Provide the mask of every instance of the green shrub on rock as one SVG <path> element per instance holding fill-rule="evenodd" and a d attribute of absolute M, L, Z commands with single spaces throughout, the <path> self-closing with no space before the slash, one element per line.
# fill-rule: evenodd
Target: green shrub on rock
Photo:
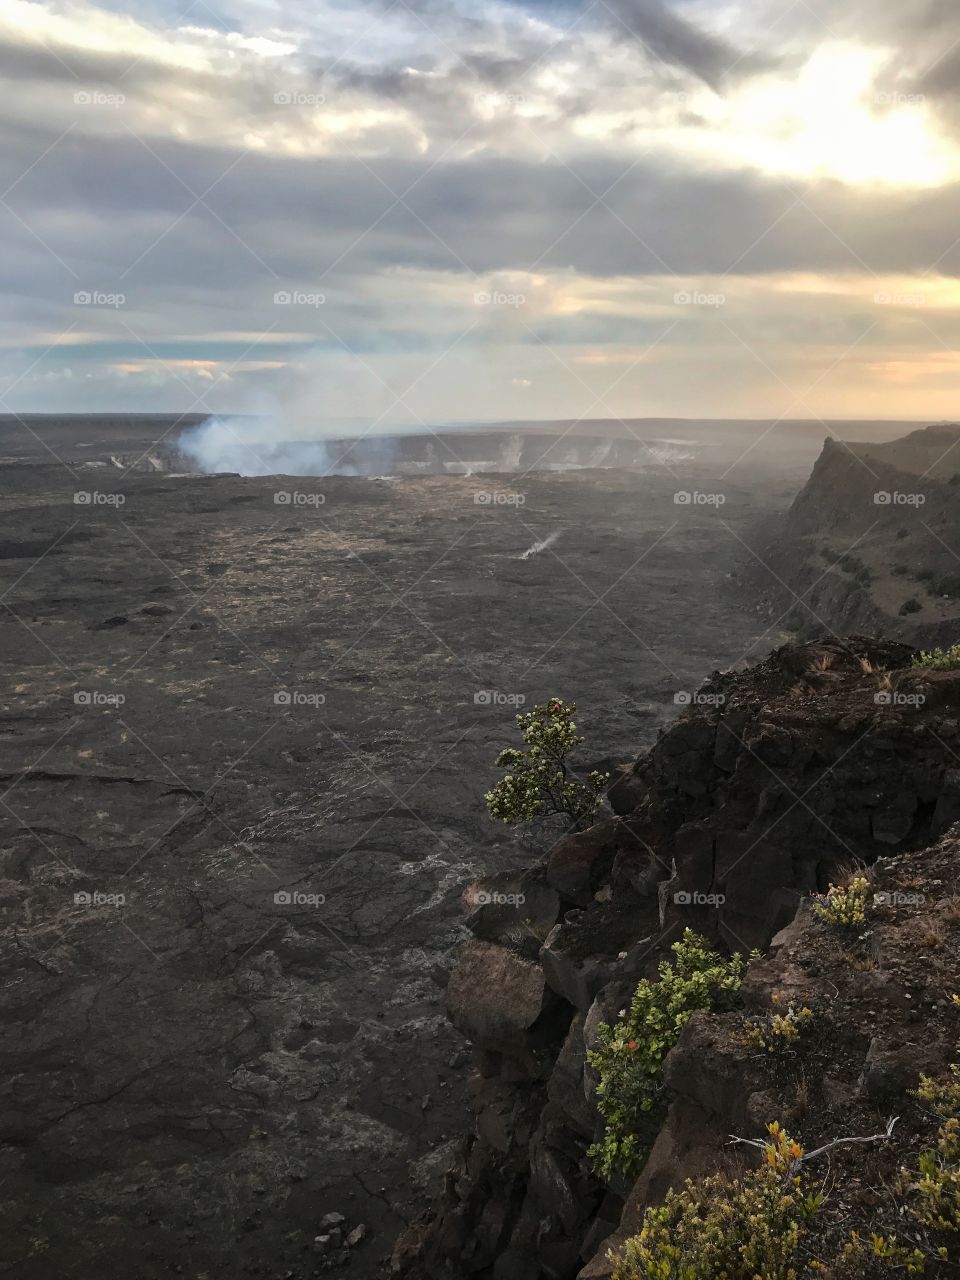
<path fill-rule="evenodd" d="M 583 782 L 571 776 L 568 754 L 585 740 L 577 734 L 574 719 L 576 705 L 553 698 L 516 717 L 527 750 L 507 748 L 497 756 L 497 766 L 508 771 L 496 786 L 484 796 L 490 815 L 510 825 L 553 814 L 565 815 L 577 828 L 589 825 L 600 804 L 609 774 L 591 772 Z"/>
<path fill-rule="evenodd" d="M 760 1167 L 735 1178 L 720 1173 L 697 1184 L 688 1180 L 682 1189 L 670 1191 L 661 1207 L 647 1208 L 639 1234 L 626 1242 L 621 1256 L 615 1260 L 612 1280 L 752 1280 L 795 1280 L 801 1253 L 822 1203 L 822 1197 L 802 1170 L 803 1149 L 777 1124 L 771 1124 Z"/>
<path fill-rule="evenodd" d="M 813 907 L 817 917 L 826 923 L 842 929 L 857 929 L 863 927 L 866 922 L 867 898 L 870 886 L 866 877 L 854 876 L 846 885 L 838 886 L 831 884 L 826 895 L 822 895 Z"/>
<path fill-rule="evenodd" d="M 642 1133 L 645 1120 L 661 1100 L 663 1061 L 692 1014 L 699 1009 L 719 1011 L 731 1008 L 737 1000 L 747 962 L 742 955 L 727 959 L 710 949 L 705 940 L 687 928 L 681 940 L 671 946 L 676 960 L 659 964 L 659 981 L 641 980 L 629 1005 L 615 1025 L 601 1024 L 597 1034 L 598 1048 L 588 1052 L 588 1060 L 600 1075 L 596 1104 L 606 1123 L 604 1138 L 587 1151 L 597 1173 L 608 1180 L 617 1172 L 630 1176 L 637 1172 L 646 1154 Z"/>
<path fill-rule="evenodd" d="M 951 670 L 960 669 L 960 644 L 956 644 L 948 649 L 937 648 L 928 652 L 923 650 L 918 657 L 914 657 L 912 664 L 914 668 L 922 668 L 936 670 Z"/>

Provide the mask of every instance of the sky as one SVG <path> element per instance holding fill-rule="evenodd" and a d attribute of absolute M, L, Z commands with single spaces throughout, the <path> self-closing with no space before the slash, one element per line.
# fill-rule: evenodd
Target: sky
<path fill-rule="evenodd" d="M 949 0 L 528 0 L 527 4 L 476 0 L 137 0 L 104 4 L 9 0 L 0 9 L 0 412 L 158 411 L 279 414 L 304 430 L 530 418 L 722 417 L 955 419 L 960 360 L 960 6 Z"/>

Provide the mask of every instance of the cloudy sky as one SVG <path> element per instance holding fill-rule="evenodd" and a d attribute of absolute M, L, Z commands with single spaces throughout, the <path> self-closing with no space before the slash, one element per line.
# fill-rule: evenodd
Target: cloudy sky
<path fill-rule="evenodd" d="M 2 308 L 0 315 L 0 410 L 280 411 L 306 423 L 415 423 L 509 418 L 687 416 L 956 418 L 960 348 L 960 8 L 951 0 L 526 0 L 181 0 L 120 0 L 105 4 L 5 0 L 0 12 Z"/>

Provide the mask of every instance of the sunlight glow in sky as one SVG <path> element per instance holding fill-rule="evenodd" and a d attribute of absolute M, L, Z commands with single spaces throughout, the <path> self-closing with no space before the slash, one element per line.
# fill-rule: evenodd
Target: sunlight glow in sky
<path fill-rule="evenodd" d="M 246 411 L 265 402 L 314 421 L 370 416 L 386 423 L 563 416 L 777 416 L 798 400 L 790 415 L 954 418 L 955 348 L 960 348 L 960 246 L 955 220 L 960 169 L 960 13 L 931 0 L 907 13 L 887 0 L 707 5 L 625 0 L 601 6 L 348 1 L 311 5 L 239 0 L 221 14 L 201 4 L 181 19 L 173 7 L 9 0 L 0 13 L 4 283 L 0 328 L 0 401 L 6 410 L 160 409 Z"/>

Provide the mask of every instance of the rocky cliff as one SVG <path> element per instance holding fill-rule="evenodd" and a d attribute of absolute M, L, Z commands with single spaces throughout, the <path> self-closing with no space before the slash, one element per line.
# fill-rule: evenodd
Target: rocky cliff
<path fill-rule="evenodd" d="M 806 636 L 860 632 L 928 645 L 952 642 L 960 628 L 960 427 L 941 425 L 917 431 L 901 439 L 881 444 L 851 444 L 828 438 L 811 476 L 786 515 L 767 522 L 752 538 L 750 562 L 743 575 L 751 597 L 759 597 L 770 616 Z"/>
<path fill-rule="evenodd" d="M 921 1071 L 937 1072 L 956 1059 L 960 1011 L 951 996 L 958 988 L 960 820 L 960 672 L 913 669 L 909 647 L 855 637 L 786 647 L 747 672 L 713 674 L 682 717 L 610 787 L 613 816 L 554 845 L 543 864 L 475 886 L 464 899 L 471 933 L 448 984 L 448 1015 L 473 1046 L 473 1127 L 448 1175 L 445 1200 L 401 1237 L 392 1260 L 395 1274 L 409 1277 L 586 1280 L 610 1276 L 617 1251 L 671 1186 L 737 1164 L 745 1147 L 729 1147 L 730 1134 L 754 1138 L 777 1120 L 810 1149 L 843 1135 L 877 1135 L 898 1114 L 895 1136 L 868 1145 L 851 1143 L 831 1152 L 831 1185 L 818 1230 L 828 1256 L 838 1258 L 851 1229 L 886 1232 L 902 1208 L 883 1191 L 929 1136 L 930 1119 L 911 1092 Z M 688 926 L 725 951 L 752 952 L 739 1009 L 693 1015 L 664 1063 L 665 1100 L 640 1177 L 598 1179 L 586 1152 L 604 1128 L 596 1106 L 597 1073 L 587 1059 L 602 1024 L 617 1021 L 640 979 L 650 978 Z M 838 932 L 811 910 L 811 898 L 859 867 L 870 881 L 868 917 L 861 928 Z M 749 1027 L 794 1004 L 811 1009 L 811 1028 L 782 1054 L 749 1042 Z"/>

